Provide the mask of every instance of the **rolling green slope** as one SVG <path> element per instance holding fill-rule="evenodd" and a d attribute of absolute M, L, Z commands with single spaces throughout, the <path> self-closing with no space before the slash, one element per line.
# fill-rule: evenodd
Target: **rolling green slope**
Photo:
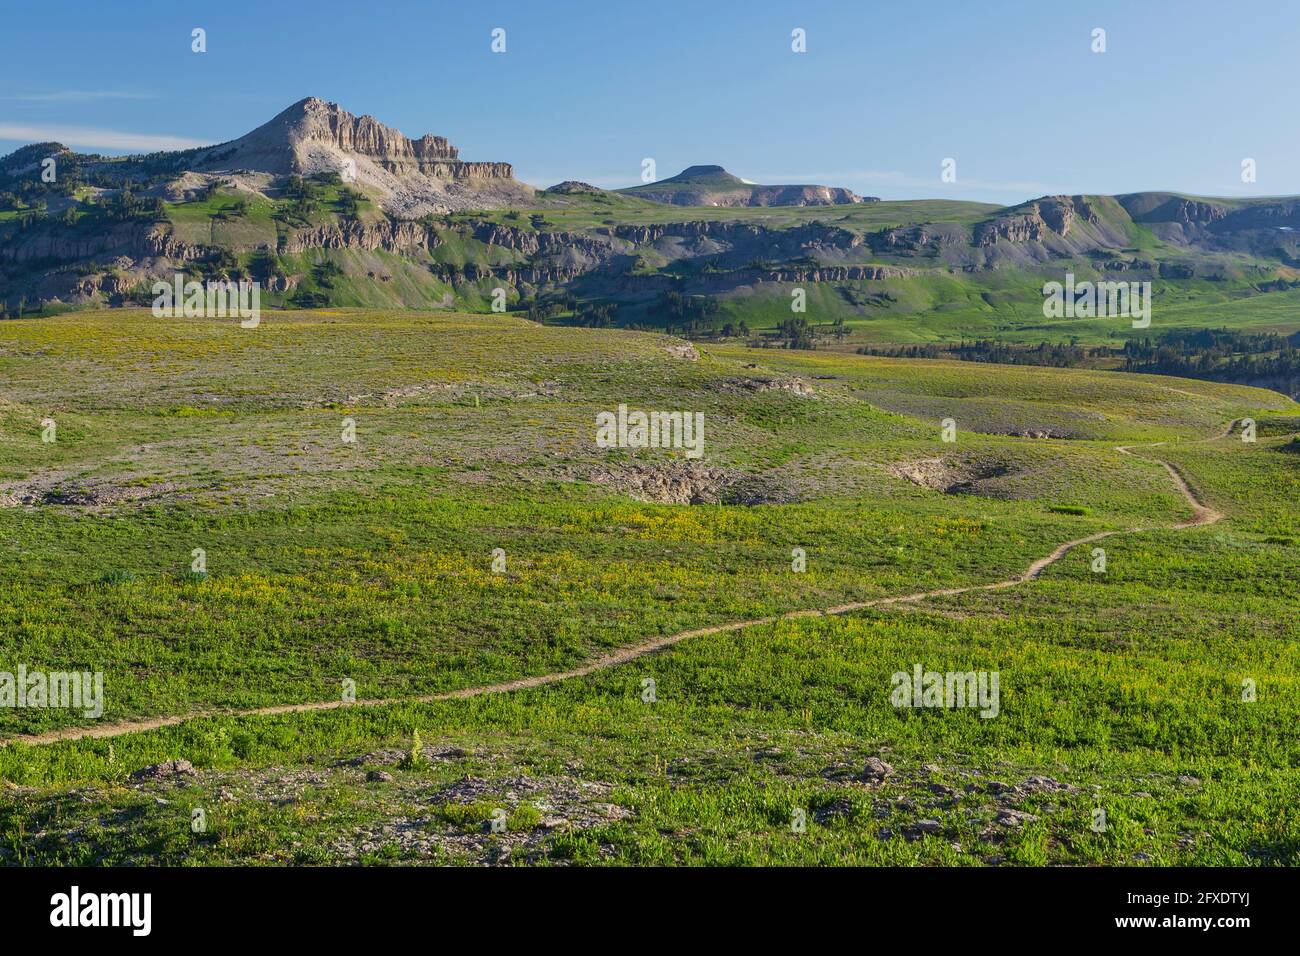
<path fill-rule="evenodd" d="M 44 863 L 432 863 L 1295 864 L 1300 831 L 1296 810 L 1296 604 L 1300 406 L 1270 391 L 1163 377 L 703 345 L 653 333 L 543 326 L 514 317 L 380 310 L 269 312 L 255 331 L 222 320 L 156 320 L 144 310 L 108 310 L 0 323 L 0 667 L 103 670 L 109 720 L 193 718 L 108 739 L 0 746 L 0 859 Z M 361 700 L 415 697 L 567 670 L 647 638 L 758 618 L 758 625 L 688 638 L 661 652 L 558 683 L 469 699 L 246 717 L 221 711 L 335 701 L 347 677 Z M 691 466 L 678 451 L 597 447 L 594 416 L 617 405 L 704 413 L 705 458 Z M 957 709 L 901 710 L 890 704 L 891 674 L 915 667 L 1001 674 L 999 717 Z M 777 621 L 771 615 L 1011 579 L 1064 542 L 1109 532 L 1104 575 L 1086 545 L 1017 586 Z M 0 737 L 98 725 L 68 710 L 2 709 Z M 1221 522 L 1177 529 L 1193 512 L 1160 461 L 1171 461 Z M 193 762 L 195 772 L 138 781 L 134 771 L 175 758 Z M 666 502 L 663 489 L 690 479 L 700 503 Z M 1224 426 L 1247 416 L 1260 425 L 1254 444 Z M 483 826 L 499 806 L 509 814 L 504 836 Z M 192 808 L 206 808 L 208 833 L 189 830 Z M 57 442 L 40 441 L 44 417 L 57 422 Z M 192 572 L 193 549 L 204 549 L 207 572 Z M 942 441 L 942 419 L 954 419 L 956 442 Z"/>

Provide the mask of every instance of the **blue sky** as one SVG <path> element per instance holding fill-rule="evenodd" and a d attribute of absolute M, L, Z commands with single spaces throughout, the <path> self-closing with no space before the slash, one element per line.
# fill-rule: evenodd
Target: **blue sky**
<path fill-rule="evenodd" d="M 6 1 L 2 13 L 6 52 L 0 60 L 0 154 L 34 140 L 57 139 L 84 150 L 119 153 L 227 140 L 241 135 L 305 95 L 320 96 L 415 135 L 446 135 L 467 159 L 513 162 L 518 177 L 539 187 L 574 178 L 609 187 L 638 183 L 643 157 L 654 157 L 660 178 L 693 164 L 716 163 L 757 182 L 821 182 L 887 198 L 951 197 L 1009 203 L 1052 192 L 1114 193 L 1163 188 L 1207 195 L 1300 194 L 1300 128 L 1288 105 L 1296 101 L 1300 5 L 1296 0 L 1067 2 L 1052 0 L 771 2 L 764 0 L 509 2 L 228 0 L 224 2 L 67 0 Z M 945 157 L 957 159 L 957 182 L 942 183 L 939 168 Z M 1257 161 L 1257 183 L 1242 184 L 1240 165 L 1247 156 Z M 792 53 L 790 34 L 796 26 L 807 31 L 807 53 Z M 207 30 L 208 52 L 191 53 L 191 29 Z M 506 29 L 506 54 L 489 51 L 494 27 Z M 1092 29 L 1106 29 L 1107 52 L 1092 53 Z"/>

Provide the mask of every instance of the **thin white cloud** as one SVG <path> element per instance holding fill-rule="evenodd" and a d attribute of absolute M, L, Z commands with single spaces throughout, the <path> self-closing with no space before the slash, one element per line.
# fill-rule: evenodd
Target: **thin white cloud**
<path fill-rule="evenodd" d="M 210 145 L 210 142 L 181 137 L 68 126 L 47 126 L 4 123 L 0 121 L 0 140 L 9 140 L 31 142 L 58 142 L 65 145 L 83 148 L 148 152 L 166 150 L 181 150 Z"/>
<path fill-rule="evenodd" d="M 39 103 L 74 102 L 86 102 L 116 99 L 131 100 L 154 99 L 156 94 L 125 91 L 101 90 L 96 91 L 78 90 L 57 91 L 5 96 L 0 98 L 7 101 Z"/>

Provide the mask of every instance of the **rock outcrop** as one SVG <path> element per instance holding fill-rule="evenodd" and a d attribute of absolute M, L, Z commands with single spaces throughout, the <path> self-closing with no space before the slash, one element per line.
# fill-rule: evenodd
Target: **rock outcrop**
<path fill-rule="evenodd" d="M 439 241 L 422 223 L 386 220 L 368 225 L 356 221 L 297 231 L 286 235 L 278 250 L 282 253 L 296 253 L 315 248 L 336 249 L 350 248 L 368 251 L 381 250 L 394 253 L 421 251 L 427 252 L 438 245 Z"/>
<path fill-rule="evenodd" d="M 510 179 L 514 174 L 510 163 L 461 161 L 458 150 L 444 137 L 427 134 L 415 140 L 367 115 L 355 116 L 337 105 L 310 96 L 291 106 L 242 138 L 202 151 L 193 162 L 193 169 L 218 171 L 251 170 L 280 174 L 312 172 L 313 160 L 322 151 L 366 157 L 385 170 L 398 175 L 418 174 L 451 179 L 486 178 Z"/>
<path fill-rule="evenodd" d="M 853 204 L 876 199 L 862 197 L 845 188 L 816 185 L 763 185 L 747 181 L 733 175 L 720 166 L 702 165 L 690 167 L 673 177 L 621 191 L 651 201 L 677 205 L 730 207 L 753 206 L 804 206 Z"/>
<path fill-rule="evenodd" d="M 781 504 L 796 500 L 795 493 L 771 477 L 753 475 L 696 461 L 669 460 L 658 462 L 635 462 L 599 468 L 586 477 L 593 482 L 608 485 L 639 501 L 685 505 L 704 504 L 735 504 L 744 505 Z"/>
<path fill-rule="evenodd" d="M 444 137 L 427 134 L 415 140 L 367 115 L 356 116 L 334 104 L 312 97 L 297 102 L 268 122 L 236 140 L 198 151 L 188 166 L 189 170 L 211 174 L 267 173 L 276 176 L 334 173 L 378 199 L 385 210 L 401 218 L 472 208 L 489 208 L 528 200 L 534 190 L 514 180 L 512 165 L 504 162 L 473 162 L 461 160 L 457 149 Z"/>
<path fill-rule="evenodd" d="M 976 225 L 974 236 L 977 246 L 988 246 L 1000 241 L 1017 243 L 1041 241 L 1052 233 L 1063 238 L 1069 235 L 1076 220 L 1096 224 L 1098 216 L 1084 197 L 1053 196 L 1034 201 L 1012 209 L 1010 214 Z"/>
<path fill-rule="evenodd" d="M 591 194 L 602 194 L 607 191 L 584 182 L 569 180 L 557 184 L 548 188 L 546 192 L 555 194 L 568 195 Z"/>
<path fill-rule="evenodd" d="M 47 230 L 19 236 L 15 241 L 0 244 L 0 262 L 24 263 L 69 262 L 107 255 L 124 255 L 136 258 L 166 258 L 182 262 L 200 258 L 205 251 L 200 247 L 177 239 L 168 227 L 137 223 L 122 223 L 98 232 L 62 233 Z"/>

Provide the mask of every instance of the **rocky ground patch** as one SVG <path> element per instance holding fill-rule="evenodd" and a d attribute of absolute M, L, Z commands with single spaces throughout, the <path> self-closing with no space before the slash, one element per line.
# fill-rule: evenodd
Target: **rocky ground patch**
<path fill-rule="evenodd" d="M 613 785 L 565 776 L 534 777 L 523 774 L 491 780 L 472 776 L 414 796 L 422 811 L 364 827 L 334 845 L 334 851 L 344 861 L 382 852 L 410 857 L 488 864 L 532 861 L 545 853 L 547 843 L 557 834 L 601 826 L 630 817 L 632 812 L 605 799 Z"/>
<path fill-rule="evenodd" d="M 718 390 L 726 392 L 757 393 L 776 391 L 788 393 L 799 398 L 814 398 L 816 394 L 812 386 L 799 378 L 790 377 L 760 376 L 747 377 L 731 377 L 718 380 L 715 385 Z"/>
<path fill-rule="evenodd" d="M 730 504 L 751 505 L 788 503 L 797 499 L 795 493 L 776 479 L 768 476 L 758 476 L 695 461 L 672 461 L 659 463 L 632 463 L 616 466 L 602 466 L 591 474 L 589 480 L 612 487 L 640 501 L 673 504 Z"/>
<path fill-rule="evenodd" d="M 1014 462 L 995 458 L 964 458 L 954 456 L 929 458 L 897 463 L 887 467 L 890 473 L 922 487 L 948 494 L 974 495 L 993 494 L 986 482 L 1012 474 L 1017 470 Z"/>
<path fill-rule="evenodd" d="M 155 482 L 147 484 L 124 484 L 102 479 L 74 479 L 61 474 L 46 474 L 23 481 L 0 484 L 0 508 L 19 507 L 69 506 L 89 511 L 98 511 L 127 503 L 175 497 L 182 487 L 174 482 Z"/>

